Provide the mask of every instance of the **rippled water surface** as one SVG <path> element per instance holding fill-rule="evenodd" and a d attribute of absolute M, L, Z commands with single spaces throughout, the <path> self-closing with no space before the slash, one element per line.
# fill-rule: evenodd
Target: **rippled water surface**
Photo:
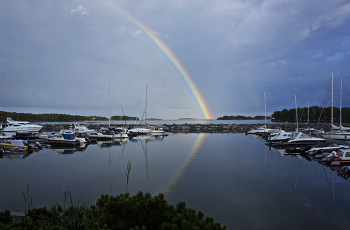
<path fill-rule="evenodd" d="M 63 202 L 65 189 L 69 190 L 75 199 L 82 199 L 89 204 L 94 203 L 102 193 L 117 195 L 126 191 L 133 195 L 139 191 L 150 192 L 153 196 L 162 191 L 170 204 L 175 204 L 180 201 L 185 201 L 187 206 L 203 212 L 229 229 L 348 229 L 350 225 L 350 192 L 349 181 L 337 175 L 337 172 L 315 161 L 292 155 L 283 156 L 276 150 L 267 148 L 263 141 L 255 137 L 242 134 L 171 134 L 161 137 L 142 137 L 121 142 L 89 144 L 86 148 L 75 149 L 43 149 L 28 156 L 14 155 L 0 159 L 0 187 L 1 191 L 0 210 L 9 209 L 13 211 L 24 210 L 25 206 L 23 195 L 29 183 L 34 207 L 50 206 L 53 201 Z M 131 166 L 128 183 L 126 173 L 129 162 Z"/>

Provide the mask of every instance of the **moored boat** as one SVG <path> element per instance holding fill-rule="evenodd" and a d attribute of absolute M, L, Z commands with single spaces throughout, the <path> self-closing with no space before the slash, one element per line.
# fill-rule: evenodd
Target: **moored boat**
<path fill-rule="evenodd" d="M 29 144 L 26 140 L 7 140 L 6 142 L 0 143 L 0 148 L 2 148 L 4 150 L 8 150 L 12 152 L 28 152 L 33 151 L 34 147 L 34 146 Z"/>
<path fill-rule="evenodd" d="M 97 132 L 91 132 L 87 134 L 90 139 L 93 140 L 110 140 L 114 139 L 114 132 L 113 130 L 102 128 L 104 129 L 101 129 Z"/>
<path fill-rule="evenodd" d="M 291 138 L 286 144 L 289 146 L 312 146 L 318 143 L 323 142 L 326 140 L 322 138 L 312 137 L 311 137 L 301 132 L 294 132 Z"/>
<path fill-rule="evenodd" d="M 75 146 L 80 145 L 80 144 L 79 140 L 75 137 L 74 133 L 66 132 L 62 132 L 58 134 L 56 134 L 54 133 L 47 138 L 46 141 L 49 144 L 53 146 Z"/>
<path fill-rule="evenodd" d="M 164 133 L 164 129 L 161 127 L 153 127 L 151 130 L 151 134 L 154 135 L 163 135 Z"/>
<path fill-rule="evenodd" d="M 86 134 L 82 132 L 77 134 L 75 131 L 71 130 L 62 130 L 61 129 L 60 134 L 73 134 L 75 137 L 79 142 L 79 143 L 83 144 L 91 142 L 90 141 L 90 140 Z"/>
<path fill-rule="evenodd" d="M 129 136 L 142 135 L 146 135 L 151 133 L 151 130 L 147 128 L 139 127 L 135 126 L 131 126 L 128 128 L 128 132 Z"/>
<path fill-rule="evenodd" d="M 332 166 L 337 166 L 350 165 L 350 150 L 348 149 L 341 149 L 337 151 L 335 157 L 334 157 L 332 162 L 331 163 Z"/>
<path fill-rule="evenodd" d="M 27 121 L 14 121 L 13 119 L 9 118 L 7 118 L 7 123 L 8 123 L 6 127 L 3 127 L 3 131 L 6 132 L 16 132 L 20 131 L 27 132 L 39 132 L 42 128 L 44 126 L 31 124 Z"/>
<path fill-rule="evenodd" d="M 286 142 L 291 139 L 292 134 L 291 132 L 287 132 L 283 130 L 279 130 L 277 134 L 273 136 L 268 137 L 268 139 L 266 141 L 267 143 L 272 145 L 273 144 L 275 143 Z"/>
<path fill-rule="evenodd" d="M 4 134 L 6 133 L 0 133 L 0 142 L 6 142 L 6 140 L 9 140 L 14 139 L 14 135 Z"/>
<path fill-rule="evenodd" d="M 127 130 L 120 127 L 109 127 L 108 129 L 112 131 L 113 131 L 114 135 L 114 138 L 119 139 L 124 138 L 128 138 Z"/>

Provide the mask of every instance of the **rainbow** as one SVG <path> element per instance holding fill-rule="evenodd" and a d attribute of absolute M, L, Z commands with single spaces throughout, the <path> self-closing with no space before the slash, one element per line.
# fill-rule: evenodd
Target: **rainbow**
<path fill-rule="evenodd" d="M 161 192 L 167 194 L 171 193 L 174 188 L 177 184 L 179 180 L 183 174 L 186 168 L 192 161 L 198 152 L 201 146 L 204 141 L 207 134 L 205 133 L 200 133 L 197 138 L 191 150 L 184 161 L 174 175 L 166 184 L 163 188 Z"/>
<path fill-rule="evenodd" d="M 147 35 L 153 42 L 165 55 L 170 61 L 175 68 L 181 76 L 188 86 L 196 101 L 205 119 L 213 119 L 213 116 L 204 98 L 197 87 L 194 83 L 190 76 L 177 58 L 166 44 L 158 37 L 146 26 L 136 18 L 126 11 L 118 6 L 116 3 L 109 0 L 104 0 L 107 4 L 111 6 L 115 9 L 121 14 L 129 20 Z"/>

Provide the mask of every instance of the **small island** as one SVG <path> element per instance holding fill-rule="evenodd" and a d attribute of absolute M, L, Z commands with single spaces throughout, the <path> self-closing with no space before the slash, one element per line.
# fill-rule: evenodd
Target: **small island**
<path fill-rule="evenodd" d="M 236 116 L 225 116 L 217 118 L 217 120 L 264 120 L 265 118 L 265 116 L 253 116 L 255 117 L 247 116 L 238 115 Z M 271 119 L 271 117 L 269 116 L 267 116 L 266 119 Z"/>

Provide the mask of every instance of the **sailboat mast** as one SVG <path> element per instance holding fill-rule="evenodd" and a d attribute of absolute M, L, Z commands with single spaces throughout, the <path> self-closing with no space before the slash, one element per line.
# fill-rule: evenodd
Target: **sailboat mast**
<path fill-rule="evenodd" d="M 331 110 L 331 129 L 333 132 L 333 77 L 334 73 L 332 71 L 332 95 Z"/>
<path fill-rule="evenodd" d="M 308 121 L 307 119 L 308 122 L 308 126 L 309 124 L 309 98 L 308 100 L 308 113 L 307 117 L 308 115 Z"/>
<path fill-rule="evenodd" d="M 295 98 L 296 112 L 296 132 L 298 132 L 298 122 L 297 109 L 297 105 L 296 96 L 295 94 Z"/>
<path fill-rule="evenodd" d="M 342 78 L 340 78 L 340 128 L 342 131 L 341 115 L 342 101 Z"/>
<path fill-rule="evenodd" d="M 147 95 L 147 85 L 146 87 L 146 102 L 145 115 L 145 121 L 147 122 L 148 117 L 147 116 L 147 111 L 148 113 L 147 108 L 147 102 L 148 104 Z"/>
<path fill-rule="evenodd" d="M 266 115 L 266 94 L 264 90 L 264 94 L 265 106 L 265 128 L 267 128 Z"/>
<path fill-rule="evenodd" d="M 111 81 L 109 84 L 109 128 L 110 126 L 111 112 L 110 98 L 110 87 Z"/>

